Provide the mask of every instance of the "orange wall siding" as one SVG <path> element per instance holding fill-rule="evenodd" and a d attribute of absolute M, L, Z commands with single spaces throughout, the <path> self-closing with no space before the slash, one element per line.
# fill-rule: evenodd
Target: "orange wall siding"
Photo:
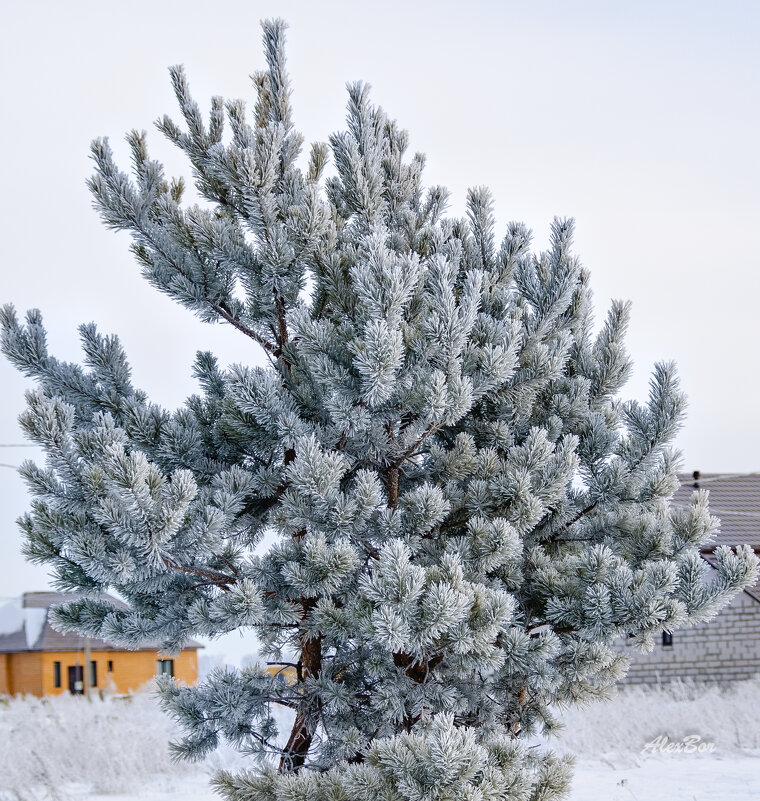
<path fill-rule="evenodd" d="M 10 690 L 9 685 L 9 676 L 8 667 L 9 659 L 7 654 L 3 653 L 0 656 L 0 695 L 5 694 L 9 694 Z"/>
<path fill-rule="evenodd" d="M 133 652 L 115 651 L 113 652 L 98 652 L 98 673 L 99 687 L 106 686 L 110 679 L 118 692 L 130 692 L 138 689 L 156 676 L 159 652 L 141 651 Z M 174 657 L 174 678 L 187 685 L 194 685 L 198 680 L 197 657 L 197 650 L 187 650 Z M 113 672 L 109 674 L 106 670 L 108 658 L 113 661 Z M 105 677 L 101 685 L 101 676 Z"/>
<path fill-rule="evenodd" d="M 24 694 L 29 693 L 39 696 L 65 693 L 69 691 L 68 670 L 70 666 L 84 665 L 84 651 L 72 652 L 31 652 L 8 654 L 0 654 L 0 694 Z M 96 663 L 97 683 L 92 689 L 124 693 L 134 691 L 153 680 L 156 674 L 159 653 L 155 651 L 92 651 L 89 658 Z M 174 677 L 182 683 L 189 685 L 196 684 L 198 676 L 197 650 L 185 650 L 174 658 Z M 60 662 L 61 686 L 56 689 L 54 679 L 56 661 Z M 2 660 L 5 656 L 8 679 L 3 685 Z M 114 667 L 111 673 L 107 670 L 109 659 Z"/>
<path fill-rule="evenodd" d="M 42 652 L 24 652 L 20 653 L 9 654 L 9 672 L 10 676 L 9 689 L 9 694 L 30 694 L 39 696 L 43 694 Z"/>
<path fill-rule="evenodd" d="M 269 675 L 277 677 L 283 682 L 289 684 L 295 684 L 297 681 L 297 672 L 295 667 L 289 665 L 287 666 L 267 666 L 264 671 Z"/>
<path fill-rule="evenodd" d="M 43 695 L 58 694 L 68 690 L 68 665 L 83 664 L 83 660 L 80 653 L 74 652 L 62 653 L 46 652 L 40 654 L 42 661 L 42 681 Z M 54 662 L 58 660 L 61 664 L 60 676 L 61 684 L 60 688 L 55 688 L 54 681 Z"/>

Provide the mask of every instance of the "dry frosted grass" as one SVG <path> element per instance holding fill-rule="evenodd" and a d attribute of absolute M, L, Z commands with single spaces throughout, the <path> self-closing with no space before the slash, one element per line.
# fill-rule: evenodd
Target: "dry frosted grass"
<path fill-rule="evenodd" d="M 168 743 L 179 735 L 173 723 L 159 710 L 155 696 L 148 691 L 125 699 L 92 700 L 66 695 L 45 699 L 28 698 L 0 699 L 0 799 L 15 801 L 63 800 L 74 795 L 128 793 L 141 798 L 151 789 L 182 794 L 181 781 L 196 776 L 200 785 L 216 767 L 240 768 L 242 760 L 229 751 L 218 752 L 202 764 L 174 763 L 169 756 Z M 677 684 L 657 688 L 623 687 L 611 701 L 568 710 L 562 716 L 566 728 L 549 746 L 583 760 L 603 758 L 610 767 L 618 769 L 641 762 L 640 751 L 646 743 L 663 734 L 673 743 L 694 734 L 716 745 L 716 753 L 760 753 L 760 728 L 757 712 L 760 707 L 760 681 L 750 681 L 724 688 Z"/>
<path fill-rule="evenodd" d="M 169 754 L 168 743 L 177 733 L 172 723 L 157 707 L 157 699 L 150 693 L 141 693 L 130 697 L 88 701 L 81 697 L 65 695 L 44 699 L 29 697 L 0 700 L 0 797 L 24 801 L 46 797 L 54 799 L 65 798 L 67 785 L 79 785 L 100 793 L 126 793 L 151 785 L 166 785 L 176 778 L 207 769 L 208 767 L 173 763 Z"/>
<path fill-rule="evenodd" d="M 553 747 L 561 751 L 575 754 L 580 758 L 591 758 L 609 754 L 637 756 L 645 745 L 659 736 L 666 736 L 670 742 L 678 742 L 692 735 L 698 735 L 702 742 L 714 742 L 717 752 L 760 751 L 760 679 L 723 686 L 676 682 L 658 687 L 621 687 L 610 701 L 597 703 L 584 708 L 567 709 L 561 716 L 565 726 Z"/>

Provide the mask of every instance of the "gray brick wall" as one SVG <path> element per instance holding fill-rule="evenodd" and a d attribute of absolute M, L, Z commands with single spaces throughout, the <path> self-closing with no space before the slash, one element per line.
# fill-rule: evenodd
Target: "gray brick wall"
<path fill-rule="evenodd" d="M 674 631 L 672 646 L 663 646 L 659 637 L 651 654 L 641 654 L 626 640 L 618 641 L 618 646 L 631 660 L 630 670 L 624 684 L 654 684 L 678 678 L 712 682 L 724 682 L 751 678 L 760 674 L 760 604 L 743 591 L 710 622 Z"/>

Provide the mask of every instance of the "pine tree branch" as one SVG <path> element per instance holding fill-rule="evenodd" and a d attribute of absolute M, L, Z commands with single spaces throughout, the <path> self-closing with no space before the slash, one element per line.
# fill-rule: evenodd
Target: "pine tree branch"
<path fill-rule="evenodd" d="M 277 356 L 277 348 L 254 331 L 246 326 L 237 318 L 232 313 L 225 302 L 217 303 L 206 297 L 206 301 L 213 310 L 234 327 L 259 344 L 267 351 Z M 172 265 L 175 271 L 192 282 L 192 280 L 181 267 L 159 244 L 139 222 L 136 218 L 133 223 L 134 229 L 139 232 L 162 257 L 167 263 Z"/>
<path fill-rule="evenodd" d="M 287 373 L 291 373 L 291 367 L 289 361 L 282 356 L 282 352 L 287 344 L 289 339 L 286 321 L 286 312 L 284 300 L 279 295 L 275 287 L 273 290 L 273 298 L 277 320 L 278 357 L 282 359 L 283 364 Z M 270 248 L 272 247 L 272 241 L 267 227 L 264 222 L 265 218 L 263 202 L 259 191 L 253 191 L 259 206 L 259 209 L 265 241 Z M 281 176 L 283 171 L 281 164 Z"/>
<path fill-rule="evenodd" d="M 281 352 L 288 342 L 289 336 L 286 324 L 285 313 L 285 305 L 283 299 L 275 293 L 274 300 L 278 324 L 278 328 L 279 348 Z"/>
<path fill-rule="evenodd" d="M 399 469 L 398 465 L 394 465 L 388 468 L 386 485 L 387 491 L 387 504 L 388 508 L 395 510 L 398 508 L 399 479 Z"/>
<path fill-rule="evenodd" d="M 304 765 L 317 728 L 317 716 L 312 713 L 311 707 L 314 702 L 306 698 L 302 698 L 298 704 L 296 717 L 287 742 L 283 749 L 279 767 L 279 772 L 298 772 Z M 315 678 L 319 675 L 321 668 L 321 637 L 302 641 L 301 659 L 297 665 L 299 684 L 311 677 Z"/>
<path fill-rule="evenodd" d="M 569 530 L 574 524 L 578 522 L 584 517 L 592 512 L 598 505 L 598 501 L 597 500 L 580 511 L 569 521 L 547 538 L 539 543 L 540 545 L 544 545 L 559 541 L 565 541 L 557 539 L 560 535 Z"/>
<path fill-rule="evenodd" d="M 296 772 L 302 768 L 305 763 L 317 726 L 317 717 L 311 712 L 309 699 L 303 698 L 298 705 L 296 717 L 278 767 L 280 772 Z M 300 658 L 296 665 L 298 683 L 301 684 L 311 678 L 315 679 L 321 674 L 322 660 L 322 635 L 312 637 L 308 631 L 308 618 L 317 604 L 317 599 L 302 597 L 299 602 L 302 608 L 299 640 L 301 648 Z M 301 529 L 292 536 L 298 541 L 306 535 L 306 529 Z M 295 459 L 295 452 L 290 449 L 286 452 L 285 461 Z"/>
<path fill-rule="evenodd" d="M 546 621 L 538 622 L 526 627 L 524 630 L 527 634 L 537 629 L 547 627 L 552 630 L 556 634 L 563 634 L 578 633 L 581 629 L 569 626 L 559 627 L 555 628 L 554 625 Z"/>
<path fill-rule="evenodd" d="M 236 578 L 217 571 L 203 569 L 180 565 L 167 558 L 162 558 L 163 564 L 169 568 L 181 572 L 198 576 L 209 580 L 211 583 L 221 587 L 226 590 L 230 590 L 230 585 L 237 584 Z"/>
<path fill-rule="evenodd" d="M 278 325 L 277 336 L 279 343 L 277 347 L 241 323 L 235 318 L 224 304 L 211 304 L 214 309 L 224 319 L 246 335 L 256 341 L 268 352 L 277 358 L 281 357 L 283 349 L 288 341 L 288 334 L 286 325 L 284 300 L 274 290 L 273 295 Z M 237 215 L 239 219 L 249 221 L 249 215 L 226 195 L 218 191 L 213 191 L 213 198 L 219 203 L 232 211 L 233 216 Z M 209 175 L 204 163 L 200 160 L 191 156 L 191 160 L 205 181 L 209 189 L 217 184 L 215 177 Z M 260 191 L 254 191 L 262 223 L 264 219 L 264 206 Z M 271 247 L 272 241 L 267 226 L 262 224 L 265 243 Z M 204 147 L 203 154 L 207 161 L 213 159 Z M 290 373 L 290 366 L 287 360 L 282 359 L 286 369 Z M 283 170 L 281 165 L 281 175 Z"/>
<path fill-rule="evenodd" d="M 209 301 L 210 307 L 227 322 L 263 347 L 269 353 L 276 357 L 279 357 L 281 350 L 273 345 L 273 344 L 242 323 L 239 319 L 234 316 L 225 303 L 216 303 Z"/>
<path fill-rule="evenodd" d="M 597 500 L 590 504 L 579 512 L 569 521 L 545 540 L 543 540 L 538 544 L 542 545 L 549 544 L 553 542 L 574 541 L 572 540 L 558 540 L 557 537 L 569 530 L 572 526 L 594 510 L 598 506 L 601 501 Z M 647 449 L 629 470 L 630 473 L 638 469 L 644 461 L 646 457 L 650 455 L 657 444 L 657 438 L 647 440 Z M 619 498 L 617 503 L 635 502 L 636 499 L 630 498 Z"/>
<path fill-rule="evenodd" d="M 443 423 L 438 423 L 436 424 L 431 424 L 428 428 L 418 439 L 418 440 L 408 447 L 404 453 L 392 464 L 393 467 L 398 468 L 408 459 L 416 454 L 417 449 L 424 443 L 426 439 L 440 429 Z"/>
<path fill-rule="evenodd" d="M 400 468 L 406 460 L 416 455 L 416 451 L 425 441 L 430 436 L 434 433 L 441 427 L 442 423 L 431 424 L 425 432 L 396 459 L 387 467 L 386 480 L 387 503 L 388 507 L 395 510 L 398 506 L 399 478 Z M 393 430 L 393 424 L 390 422 L 385 426 L 392 444 L 395 443 L 396 439 Z"/>

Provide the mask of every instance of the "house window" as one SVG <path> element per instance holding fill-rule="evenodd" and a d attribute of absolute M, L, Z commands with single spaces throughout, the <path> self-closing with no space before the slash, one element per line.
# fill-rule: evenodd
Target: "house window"
<path fill-rule="evenodd" d="M 76 665 L 68 666 L 68 686 L 71 693 L 75 695 L 80 695 L 84 693 L 84 674 L 83 665 Z"/>
<path fill-rule="evenodd" d="M 61 688 L 61 662 L 56 660 L 53 664 L 54 678 L 54 688 Z"/>
<path fill-rule="evenodd" d="M 108 660 L 107 663 L 107 672 L 111 673 L 112 671 L 113 673 L 113 662 L 112 660 Z"/>
<path fill-rule="evenodd" d="M 97 687 L 97 664 L 94 660 L 90 662 L 90 670 L 89 675 L 90 683 L 90 687 Z"/>
<path fill-rule="evenodd" d="M 157 660 L 157 676 L 166 675 L 172 677 L 174 676 L 174 660 L 172 659 Z"/>
<path fill-rule="evenodd" d="M 665 647 L 672 647 L 673 641 L 672 633 L 667 631 L 663 631 L 662 636 L 662 645 Z"/>

